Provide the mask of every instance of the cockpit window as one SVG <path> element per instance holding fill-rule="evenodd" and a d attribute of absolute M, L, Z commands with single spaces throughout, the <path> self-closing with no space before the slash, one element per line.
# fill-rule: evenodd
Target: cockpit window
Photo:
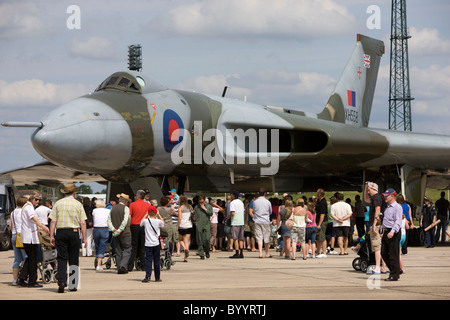
<path fill-rule="evenodd" d="M 140 84 L 138 80 L 132 76 L 126 73 L 115 73 L 108 78 L 104 81 L 102 83 L 95 91 L 99 91 L 109 89 L 113 89 L 128 92 L 141 93 L 141 88 Z"/>
<path fill-rule="evenodd" d="M 122 78 L 118 84 L 119 86 L 124 87 L 126 88 L 131 81 L 130 80 L 126 78 Z"/>
<path fill-rule="evenodd" d="M 113 85 L 117 82 L 118 78 L 119 77 L 111 77 L 107 83 L 106 85 L 108 86 L 112 86 Z"/>

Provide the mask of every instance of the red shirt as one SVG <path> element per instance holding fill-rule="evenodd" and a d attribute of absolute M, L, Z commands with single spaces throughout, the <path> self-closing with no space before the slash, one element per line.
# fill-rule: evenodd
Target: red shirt
<path fill-rule="evenodd" d="M 157 210 L 156 207 L 152 206 L 150 203 L 146 202 L 140 199 L 136 201 L 132 203 L 131 203 L 129 208 L 130 210 L 131 221 L 131 225 L 140 225 L 140 223 L 147 213 L 155 212 L 156 214 Z"/>

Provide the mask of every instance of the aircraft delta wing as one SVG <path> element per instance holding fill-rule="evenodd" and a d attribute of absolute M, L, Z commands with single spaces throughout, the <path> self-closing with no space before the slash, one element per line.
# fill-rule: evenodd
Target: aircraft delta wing
<path fill-rule="evenodd" d="M 70 182 L 77 183 L 87 183 L 94 182 L 106 184 L 106 180 L 100 176 L 95 174 L 79 172 L 71 169 L 58 166 L 48 161 L 43 161 L 38 163 L 4 172 L 0 175 L 0 181 L 6 178 L 11 178 L 15 185 L 42 185 L 42 186 L 55 188 L 64 183 Z"/>
<path fill-rule="evenodd" d="M 112 74 L 94 92 L 73 100 L 54 110 L 40 123 L 3 123 L 7 126 L 33 126 L 37 128 L 32 137 L 32 143 L 37 152 L 50 162 L 45 165 L 70 171 L 68 175 L 50 173 L 50 177 L 46 177 L 46 171 L 40 170 L 42 177 L 29 176 L 31 182 L 56 180 L 67 182 L 78 181 L 76 177 L 109 182 L 109 192 L 121 192 L 124 188 L 132 192 L 139 188 L 150 189 L 156 199 L 162 194 L 161 189 L 177 188 L 181 191 L 227 192 L 233 188 L 242 192 L 267 191 L 310 191 L 321 187 L 327 190 L 361 190 L 365 180 L 375 181 L 383 188 L 393 187 L 415 203 L 420 204 L 426 185 L 449 189 L 450 137 L 446 136 L 393 131 L 368 128 L 369 121 L 380 61 L 385 49 L 383 42 L 358 34 L 356 45 L 343 73 L 322 112 L 314 115 L 295 110 L 249 103 L 228 98 L 170 89 L 138 72 L 125 71 Z M 23 169 L 6 174 L 23 178 Z"/>

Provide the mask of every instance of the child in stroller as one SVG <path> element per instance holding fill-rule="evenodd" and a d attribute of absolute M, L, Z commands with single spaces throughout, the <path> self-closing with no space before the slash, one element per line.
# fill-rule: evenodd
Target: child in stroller
<path fill-rule="evenodd" d="M 42 249 L 42 255 L 43 259 L 42 262 L 38 262 L 38 270 L 41 275 L 42 281 L 47 284 L 52 281 L 56 282 L 57 266 L 56 262 L 57 260 L 57 253 L 56 248 L 52 247 L 50 243 L 50 235 L 44 231 L 38 228 L 38 235 L 39 239 Z"/>
<path fill-rule="evenodd" d="M 371 249 L 370 235 L 367 233 L 358 240 L 360 241 L 356 247 L 351 247 L 355 252 L 356 250 L 359 257 L 355 258 L 352 263 L 353 268 L 357 271 L 361 271 L 364 273 L 366 273 L 369 267 L 375 264 L 375 258 L 374 254 Z"/>

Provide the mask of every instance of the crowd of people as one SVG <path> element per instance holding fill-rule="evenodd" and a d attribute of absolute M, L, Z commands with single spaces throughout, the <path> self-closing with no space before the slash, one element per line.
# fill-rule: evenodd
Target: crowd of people
<path fill-rule="evenodd" d="M 11 215 L 10 224 L 15 257 L 13 265 L 13 286 L 40 287 L 37 281 L 37 263 L 42 260 L 42 252 L 37 234 L 38 229 L 49 234 L 51 245 L 57 249 L 57 271 L 58 292 L 63 293 L 67 285 L 67 266 L 79 266 L 80 247 L 84 256 L 92 256 L 95 247 L 95 269 L 100 273 L 103 269 L 103 261 L 108 243 L 113 247 L 118 274 L 127 274 L 135 269 L 145 271 L 144 282 L 149 282 L 153 273 L 155 282 L 160 282 L 161 267 L 160 254 L 162 246 L 169 245 L 169 255 L 180 257 L 183 253 L 183 262 L 188 262 L 193 248 L 200 259 L 209 259 L 211 252 L 224 251 L 234 252 L 230 259 L 243 259 L 245 250 L 259 253 L 259 258 L 273 258 L 270 249 L 274 249 L 287 259 L 296 261 L 297 251 L 301 252 L 302 259 L 326 258 L 328 254 L 348 256 L 348 248 L 357 249 L 366 234 L 370 234 L 370 243 L 374 258 L 374 267 L 369 272 L 373 274 L 390 273 L 386 281 L 397 281 L 401 274 L 405 272 L 401 257 L 401 247 L 407 248 L 407 230 L 412 228 L 412 211 L 402 195 L 398 195 L 393 188 L 380 193 L 377 183 L 367 181 L 364 192 L 364 203 L 358 194 L 354 205 L 340 193 L 336 193 L 327 201 L 324 189 L 318 189 L 316 195 L 308 199 L 304 196 L 294 201 L 292 195 L 284 194 L 282 199 L 275 197 L 267 199 L 267 194 L 262 192 L 242 197 L 238 191 L 232 191 L 225 200 L 208 198 L 199 194 L 191 200 L 184 195 L 178 195 L 175 189 L 158 201 L 149 199 L 149 191 L 138 190 L 132 200 L 129 195 L 122 193 L 112 197 L 108 203 L 102 200 L 74 197 L 77 189 L 73 184 L 67 184 L 60 191 L 66 196 L 53 204 L 49 202 L 42 206 L 42 195 L 36 191 L 29 198 L 21 197 L 17 199 L 17 207 Z M 419 225 L 426 230 L 425 245 L 432 248 L 439 237 L 444 242 L 447 231 L 449 203 L 444 192 L 434 206 L 429 198 L 425 198 Z M 436 234 L 433 224 L 440 219 L 440 228 Z M 356 227 L 358 238 L 354 247 L 354 231 Z M 76 291 L 76 287 L 69 286 L 69 290 Z"/>

